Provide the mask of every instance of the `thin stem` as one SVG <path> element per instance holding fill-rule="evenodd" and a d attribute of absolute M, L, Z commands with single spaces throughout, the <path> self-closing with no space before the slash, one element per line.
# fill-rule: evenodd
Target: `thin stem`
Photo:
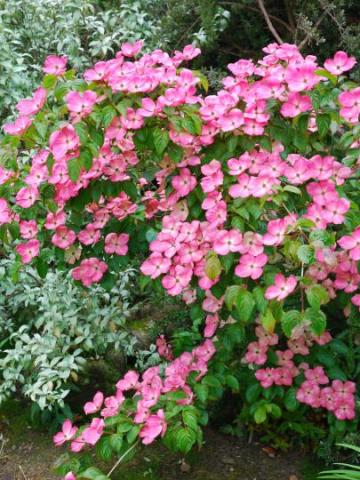
<path fill-rule="evenodd" d="M 125 457 L 137 446 L 138 442 L 138 441 L 132 445 L 117 461 L 108 473 L 107 476 L 108 477 L 110 478 L 111 475 L 120 464 Z"/>
<path fill-rule="evenodd" d="M 269 29 L 279 44 L 283 44 L 284 43 L 280 36 L 274 27 L 264 5 L 264 4 L 263 0 L 257 0 L 257 2 L 262 13 L 267 24 Z"/>

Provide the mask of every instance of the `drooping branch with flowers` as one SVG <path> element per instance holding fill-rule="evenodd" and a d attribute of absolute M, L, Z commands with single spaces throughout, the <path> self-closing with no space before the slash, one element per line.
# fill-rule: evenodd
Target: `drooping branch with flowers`
<path fill-rule="evenodd" d="M 237 351 L 246 330 L 251 337 L 240 363 L 253 380 L 246 391 L 245 406 L 257 424 L 282 415 L 277 399 L 284 399 L 287 410 L 311 407 L 334 419 L 355 424 L 355 382 L 326 373 L 326 366 L 310 353 L 333 340 L 327 328 L 327 309 L 336 309 L 339 322 L 359 318 L 360 213 L 359 206 L 360 87 L 348 81 L 344 74 L 354 66 L 355 59 L 340 51 L 319 67 L 315 56 L 303 57 L 295 45 L 271 43 L 258 63 L 245 59 L 229 65 L 230 75 L 223 79 L 223 90 L 206 96 L 207 82 L 200 72 L 189 70 L 188 63 L 201 52 L 190 45 L 170 56 L 159 50 L 140 56 L 142 43 L 124 44 L 114 59 L 97 63 L 79 78 L 67 66 L 66 57 L 47 57 L 44 81 L 31 98 L 18 102 L 19 118 L 4 127 L 0 173 L 0 239 L 14 246 L 18 256 L 17 264 L 34 262 L 40 274 L 45 274 L 49 264 L 71 269 L 74 280 L 86 287 L 97 281 L 111 287 L 116 269 L 129 257 L 146 256 L 140 267 L 145 283 L 160 282 L 169 296 L 180 296 L 203 326 L 203 342 L 175 358 L 164 336 L 156 343 L 165 363 L 141 373 L 130 371 L 117 383 L 112 397 L 99 392 L 83 408 L 92 421 L 78 429 L 68 419 L 54 439 L 56 446 L 69 441 L 72 452 L 85 452 L 94 446 L 104 459 L 127 458 L 139 441 L 146 445 L 161 436 L 168 447 L 185 453 L 202 440 L 201 426 L 207 423 L 206 405 L 228 388 L 239 392 L 243 387 L 230 359 Z M 64 466 L 65 480 L 110 478 L 89 463 L 87 455 L 71 460 Z M 22 158 L 25 150 L 31 161 Z"/>

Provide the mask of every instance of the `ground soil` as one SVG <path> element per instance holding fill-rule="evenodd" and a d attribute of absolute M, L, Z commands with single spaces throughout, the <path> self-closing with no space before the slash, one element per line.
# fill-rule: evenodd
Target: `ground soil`
<path fill-rule="evenodd" d="M 315 473 L 319 468 L 311 465 L 311 461 L 298 452 L 277 453 L 256 442 L 249 444 L 245 441 L 208 429 L 205 433 L 205 444 L 200 451 L 192 453 L 185 462 L 161 446 L 142 448 L 131 462 L 119 468 L 111 477 L 115 480 L 237 480 L 311 480 L 316 478 Z M 4 437 L 0 444 L 0 480 L 53 480 L 60 478 L 53 473 L 53 467 L 56 460 L 63 451 L 53 447 L 50 434 L 38 431 L 28 426 L 23 414 L 15 409 L 15 414 L 7 411 L 5 415 L 0 413 L 0 436 Z"/>

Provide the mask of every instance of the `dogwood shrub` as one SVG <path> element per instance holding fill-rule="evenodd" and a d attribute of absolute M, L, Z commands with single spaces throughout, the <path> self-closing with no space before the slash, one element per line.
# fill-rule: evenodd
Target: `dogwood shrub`
<path fill-rule="evenodd" d="M 187 454 L 194 444 L 202 442 L 201 426 L 207 423 L 206 404 L 220 397 L 226 388 L 243 395 L 243 412 L 259 424 L 300 408 L 305 416 L 314 408 L 322 422 L 342 431 L 355 425 L 355 383 L 319 353 L 333 342 L 326 320 L 335 318 L 337 331 L 359 320 L 360 299 L 358 262 L 360 258 L 359 199 L 360 87 L 346 80 L 345 73 L 353 67 L 355 59 L 339 51 L 321 67 L 314 56 L 303 57 L 295 45 L 269 44 L 261 61 L 241 60 L 229 65 L 230 75 L 223 79 L 223 90 L 206 96 L 207 80 L 198 72 L 189 70 L 188 62 L 201 53 L 190 44 L 172 56 L 159 50 L 140 56 L 141 42 L 123 44 L 115 59 L 97 63 L 78 79 L 63 57 L 49 56 L 45 62 L 43 83 L 30 99 L 19 101 L 17 121 L 3 127 L 0 210 L 1 239 L 15 245 L 19 264 L 33 262 L 43 275 L 49 263 L 71 269 L 73 279 L 87 287 L 98 282 L 111 289 L 115 271 L 132 255 L 144 255 L 142 285 L 161 285 L 170 296 L 182 296 L 198 329 L 200 324 L 205 339 L 175 357 L 164 336 L 157 341 L 164 363 L 140 373 L 131 370 L 117 384 L 112 397 L 99 392 L 83 407 L 91 422 L 79 429 L 67 421 L 54 439 L 56 446 L 70 441 L 70 449 L 77 454 L 93 447 L 107 461 L 115 454 L 120 457 L 107 475 L 89 464 L 89 456 L 73 459 L 63 467 L 67 478 L 108 479 L 120 461 L 128 458 L 139 441 L 146 445 L 161 436 L 169 447 Z M 244 340 L 248 344 L 243 355 L 239 353 Z"/>

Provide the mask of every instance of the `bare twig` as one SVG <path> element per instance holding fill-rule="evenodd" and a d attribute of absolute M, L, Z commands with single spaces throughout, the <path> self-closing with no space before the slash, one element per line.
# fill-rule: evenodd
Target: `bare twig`
<path fill-rule="evenodd" d="M 261 12 L 258 8 L 247 5 L 242 5 L 235 2 L 227 1 L 223 1 L 225 2 L 220 2 L 220 5 L 234 7 L 252 11 L 259 13 L 261 13 Z M 280 18 L 271 14 L 268 14 L 270 19 L 277 23 L 285 28 L 292 34 L 293 30 L 289 24 Z"/>
<path fill-rule="evenodd" d="M 22 465 L 18 465 L 19 469 L 23 476 L 24 480 L 28 480 L 26 476 L 22 467 L 20 466 Z"/>
<path fill-rule="evenodd" d="M 285 43 L 283 41 L 274 27 L 264 5 L 264 4 L 263 0 L 257 0 L 257 2 L 262 13 L 267 24 L 269 29 L 279 44 Z"/>
<path fill-rule="evenodd" d="M 108 477 L 110 478 L 111 475 L 120 464 L 125 457 L 137 446 L 138 442 L 136 442 L 120 457 L 108 473 L 107 476 Z"/>

